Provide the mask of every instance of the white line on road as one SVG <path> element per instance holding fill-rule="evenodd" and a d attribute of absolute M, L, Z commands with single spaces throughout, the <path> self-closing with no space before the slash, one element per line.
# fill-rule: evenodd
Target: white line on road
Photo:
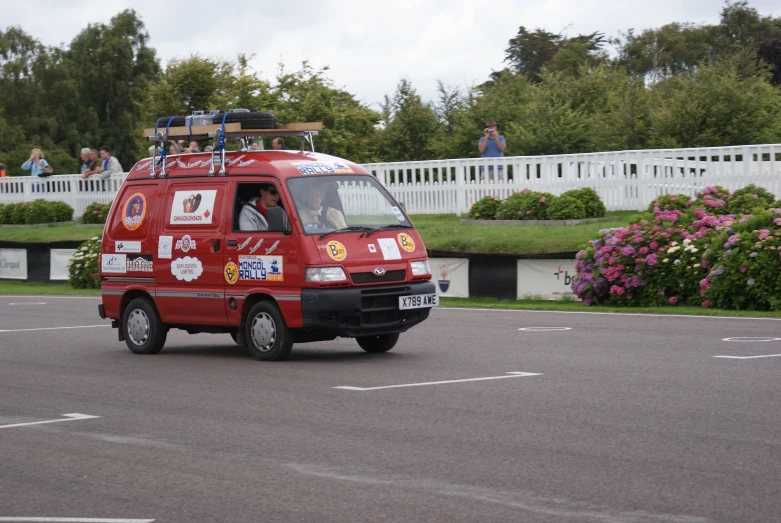
<path fill-rule="evenodd" d="M 776 357 L 781 357 L 781 354 L 773 354 L 771 355 L 762 355 L 742 357 L 736 356 L 729 356 L 723 355 L 717 356 L 713 356 L 714 358 L 733 359 L 742 359 L 740 360 L 747 359 L 765 358 Z"/>
<path fill-rule="evenodd" d="M 760 342 L 781 341 L 781 338 L 775 337 L 729 337 L 727 338 L 723 338 L 722 341 L 739 342 Z"/>
<path fill-rule="evenodd" d="M 8 305 L 16 306 L 19 305 L 45 305 L 48 303 L 44 302 L 9 302 Z"/>
<path fill-rule="evenodd" d="M 99 325 L 73 326 L 56 327 L 38 328 L 16 329 L 0 329 L 0 333 L 14 332 L 31 331 L 53 330 L 66 329 L 92 328 L 97 327 L 108 327 L 111 325 L 105 324 Z"/>
<path fill-rule="evenodd" d="M 100 416 L 88 415 L 89 414 L 72 413 L 68 414 L 63 414 L 64 418 L 57 419 L 53 420 L 49 420 L 33 422 L 20 423 L 7 425 L 0 425 L 0 429 L 4 428 L 8 428 L 26 426 L 52 423 L 68 421 L 83 420 L 97 418 Z M 4 521 L 1 518 L 0 521 Z"/>
<path fill-rule="evenodd" d="M 516 372 L 509 372 L 504 376 L 499 376 L 443 381 L 418 383 L 397 385 L 373 387 L 361 388 L 363 387 L 343 386 L 332 387 L 336 389 L 359 391 L 366 391 L 384 389 L 407 387 L 412 387 L 432 385 L 456 383 L 499 379 L 523 377 L 528 376 L 538 376 L 543 374 L 538 373 Z"/>
<path fill-rule="evenodd" d="M 532 313 L 559 314 L 613 315 L 671 318 L 709 319 L 722 320 L 734 319 L 741 320 L 752 320 L 781 321 L 781 317 L 752 317 L 730 316 L 689 315 L 677 314 L 626 313 L 620 312 L 561 311 L 545 310 L 504 309 L 480 308 L 458 307 L 436 307 L 435 310 L 470 311 L 501 312 Z"/>
<path fill-rule="evenodd" d="M 0 517 L 0 522 L 35 522 L 80 523 L 151 523 L 155 521 L 154 519 L 117 519 L 95 518 L 83 518 L 61 517 Z"/>

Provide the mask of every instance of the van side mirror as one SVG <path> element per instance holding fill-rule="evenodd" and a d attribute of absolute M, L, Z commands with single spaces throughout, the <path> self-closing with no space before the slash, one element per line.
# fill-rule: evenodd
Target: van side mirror
<path fill-rule="evenodd" d="M 268 222 L 268 232 L 282 232 L 289 235 L 292 231 L 289 224 L 285 210 L 280 207 L 275 206 L 268 208 L 267 220 Z"/>

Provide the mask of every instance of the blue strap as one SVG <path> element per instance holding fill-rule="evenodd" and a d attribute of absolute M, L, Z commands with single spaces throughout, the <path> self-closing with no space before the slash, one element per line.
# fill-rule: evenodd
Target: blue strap
<path fill-rule="evenodd" d="M 220 151 L 224 149 L 225 145 L 225 122 L 228 112 L 226 111 L 223 116 L 221 125 L 220 134 L 217 146 L 215 150 Z"/>
<path fill-rule="evenodd" d="M 167 146 L 167 140 L 168 132 L 170 125 L 175 117 L 171 116 L 168 121 L 165 132 L 164 141 L 161 148 L 161 153 L 160 158 L 156 165 L 161 165 L 164 161 L 166 156 Z M 157 129 L 157 125 L 155 129 Z"/>

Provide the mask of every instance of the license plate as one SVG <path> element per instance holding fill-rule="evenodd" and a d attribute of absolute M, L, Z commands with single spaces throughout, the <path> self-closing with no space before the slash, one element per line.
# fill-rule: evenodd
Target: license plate
<path fill-rule="evenodd" d="M 421 308 L 433 307 L 439 305 L 438 296 L 435 292 L 434 294 L 425 294 L 399 297 L 399 309 L 401 310 Z"/>

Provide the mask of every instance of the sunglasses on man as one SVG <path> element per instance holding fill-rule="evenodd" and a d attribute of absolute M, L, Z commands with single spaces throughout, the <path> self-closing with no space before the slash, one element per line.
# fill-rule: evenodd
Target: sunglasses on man
<path fill-rule="evenodd" d="M 273 196 L 277 196 L 279 194 L 277 189 L 272 187 L 272 188 L 265 189 Z"/>

